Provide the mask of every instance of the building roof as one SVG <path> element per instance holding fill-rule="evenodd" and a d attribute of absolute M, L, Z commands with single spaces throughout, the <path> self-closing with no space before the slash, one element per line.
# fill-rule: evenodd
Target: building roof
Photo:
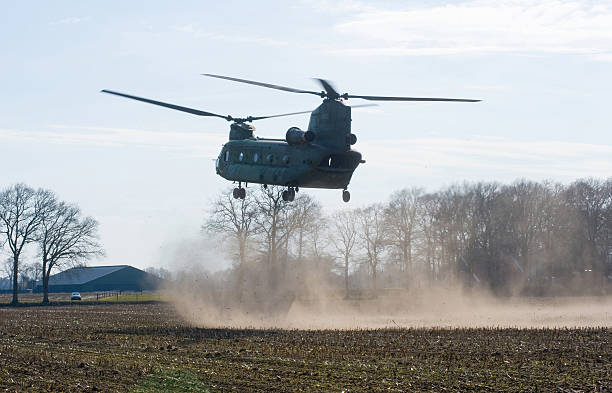
<path fill-rule="evenodd" d="M 84 267 L 75 267 L 56 274 L 49 277 L 49 285 L 80 285 L 107 275 L 130 266 L 126 265 L 117 265 L 115 266 L 106 266 Z"/>

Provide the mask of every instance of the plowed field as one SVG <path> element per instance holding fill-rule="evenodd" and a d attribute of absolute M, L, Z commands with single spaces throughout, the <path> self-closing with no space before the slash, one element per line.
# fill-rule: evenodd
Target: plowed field
<path fill-rule="evenodd" d="M 114 304 L 110 305 L 72 305 L 49 307 L 0 308 L 0 390 L 36 392 L 81 391 L 133 391 L 252 392 L 318 391 L 343 392 L 472 391 L 612 391 L 612 330 L 607 328 L 569 329 L 388 329 L 362 330 L 250 330 L 198 328 L 183 322 L 167 304 Z"/>

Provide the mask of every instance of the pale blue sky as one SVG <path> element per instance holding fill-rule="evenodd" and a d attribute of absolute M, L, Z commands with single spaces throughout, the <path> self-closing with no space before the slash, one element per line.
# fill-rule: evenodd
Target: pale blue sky
<path fill-rule="evenodd" d="M 417 185 L 431 190 L 465 180 L 494 180 L 506 183 L 520 177 L 568 182 L 583 176 L 606 177 L 612 175 L 612 137 L 609 108 L 612 101 L 612 1 L 537 1 L 318 1 L 286 2 L 198 1 L 175 3 L 155 1 L 111 2 L 56 1 L 51 3 L 2 1 L 0 32 L 0 187 L 19 181 L 52 189 L 99 220 L 108 258 L 93 264 L 169 265 L 176 250 L 202 249 L 194 245 L 210 199 L 230 184 L 214 174 L 214 158 L 227 137 L 228 124 L 221 119 L 208 119 L 98 93 L 103 87 L 223 114 L 262 115 L 312 109 L 320 103 L 316 97 L 292 94 L 202 77 L 204 71 L 309 89 L 318 89 L 310 77 L 323 77 L 334 82 L 339 91 L 358 94 L 464 97 L 484 99 L 482 103 L 390 103 L 353 111 L 353 128 L 359 139 L 356 147 L 368 162 L 357 169 L 350 187 L 353 207 L 386 199 L 394 189 Z M 256 122 L 259 136 L 281 137 L 289 126 L 307 127 L 308 115 Z M 330 210 L 343 206 L 339 191 L 310 191 Z M 188 252 L 177 259 L 190 259 Z"/>

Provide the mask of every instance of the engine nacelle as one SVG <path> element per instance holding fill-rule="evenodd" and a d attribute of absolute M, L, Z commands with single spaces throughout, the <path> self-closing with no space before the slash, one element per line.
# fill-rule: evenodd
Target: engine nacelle
<path fill-rule="evenodd" d="M 315 138 L 314 132 L 310 131 L 303 131 L 297 127 L 291 127 L 286 133 L 286 141 L 291 145 L 299 145 L 308 143 L 312 142 Z"/>
<path fill-rule="evenodd" d="M 250 139 L 254 138 L 255 127 L 249 124 L 245 123 L 231 123 L 230 128 L 229 140 L 237 140 Z"/>

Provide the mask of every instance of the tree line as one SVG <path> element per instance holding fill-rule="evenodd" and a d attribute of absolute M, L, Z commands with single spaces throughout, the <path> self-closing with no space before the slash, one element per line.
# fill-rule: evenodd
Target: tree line
<path fill-rule="evenodd" d="M 437 283 L 486 288 L 500 295 L 518 294 L 543 295 L 560 288 L 566 293 L 597 293 L 607 290 L 612 279 L 612 180 L 581 179 L 567 185 L 547 181 L 539 182 L 520 180 L 505 185 L 494 182 L 464 183 L 429 193 L 420 188 L 407 188 L 392 193 L 386 202 L 325 214 L 320 204 L 311 196 L 301 192 L 293 202 L 283 202 L 281 187 L 262 187 L 245 199 L 234 199 L 229 191 L 222 193 L 214 202 L 202 228 L 207 233 L 221 236 L 232 244 L 234 264 L 230 279 L 243 297 L 247 280 L 259 280 L 267 288 L 275 289 L 281 286 L 297 289 L 313 274 L 343 289 L 347 297 L 354 288 L 367 289 L 376 295 L 378 286 L 416 288 Z"/>
<path fill-rule="evenodd" d="M 9 269 L 13 292 L 12 304 L 18 304 L 19 283 L 18 277 L 32 267 L 23 264 L 22 258 L 26 247 L 34 246 L 39 260 L 34 269 L 42 275 L 43 303 L 49 303 L 48 292 L 49 278 L 53 269 L 66 265 L 75 265 L 93 257 L 103 255 L 103 250 L 98 240 L 98 223 L 93 217 L 84 217 L 78 206 L 60 200 L 52 191 L 40 188 L 36 190 L 22 183 L 18 183 L 0 191 L 0 249 L 5 249 L 10 255 L 11 268 Z"/>

